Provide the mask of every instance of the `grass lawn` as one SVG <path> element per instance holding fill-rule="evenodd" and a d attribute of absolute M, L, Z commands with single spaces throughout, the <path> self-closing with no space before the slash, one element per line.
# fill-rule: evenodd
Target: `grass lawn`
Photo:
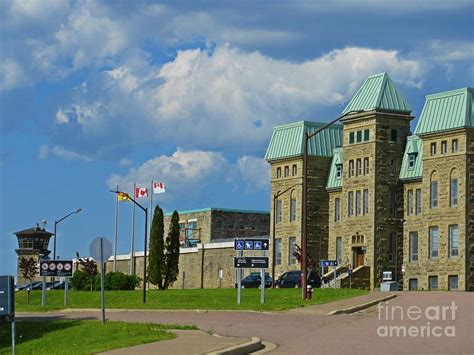
<path fill-rule="evenodd" d="M 197 309 L 220 310 L 254 310 L 258 311 L 271 310 L 283 310 L 317 304 L 325 303 L 366 294 L 366 290 L 346 289 L 315 289 L 312 300 L 302 301 L 301 296 L 301 289 L 266 289 L 265 294 L 265 304 L 260 304 L 260 289 L 242 289 L 242 303 L 237 306 L 237 289 L 182 289 L 161 291 L 153 290 L 147 291 L 147 304 L 142 304 L 142 291 L 105 291 L 105 298 L 106 308 L 113 309 Z M 64 309 L 64 291 L 59 290 L 47 291 L 47 307 L 43 309 L 41 305 L 41 291 L 32 291 L 30 299 L 30 305 L 26 305 L 26 292 L 16 292 L 16 312 L 44 311 Z M 80 291 L 71 290 L 69 308 L 101 308 L 100 292 Z"/>
<path fill-rule="evenodd" d="M 169 329 L 197 329 L 193 327 L 140 323 L 132 323 L 109 321 L 104 325 L 99 321 L 87 320 L 51 320 L 47 321 L 16 321 L 16 349 L 18 354 L 90 354 L 98 352 L 175 338 L 175 334 L 165 331 Z M 0 354 L 11 353 L 11 323 L 0 323 Z"/>

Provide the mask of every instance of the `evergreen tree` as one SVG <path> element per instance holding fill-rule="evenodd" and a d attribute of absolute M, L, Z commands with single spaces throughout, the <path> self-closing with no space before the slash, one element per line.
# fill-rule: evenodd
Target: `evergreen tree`
<path fill-rule="evenodd" d="M 158 286 L 159 290 L 164 288 L 164 276 L 166 268 L 165 266 L 164 243 L 164 221 L 163 210 L 158 205 L 155 207 L 150 235 L 150 241 L 149 248 L 150 246 L 148 273 L 148 280 L 152 283 Z"/>
<path fill-rule="evenodd" d="M 177 279 L 179 271 L 179 255 L 180 251 L 179 234 L 179 215 L 177 211 L 174 211 L 171 218 L 170 223 L 168 234 L 166 241 L 166 270 L 164 284 L 164 288 L 166 289 L 174 283 Z"/>

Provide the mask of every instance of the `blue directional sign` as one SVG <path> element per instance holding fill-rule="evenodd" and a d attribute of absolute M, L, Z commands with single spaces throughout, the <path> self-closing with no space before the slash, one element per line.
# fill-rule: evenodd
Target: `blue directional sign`
<path fill-rule="evenodd" d="M 244 239 L 235 239 L 234 242 L 234 249 L 242 251 L 243 250 L 269 250 L 269 239 L 257 238 L 246 238 Z"/>
<path fill-rule="evenodd" d="M 321 267 L 338 266 L 338 264 L 337 260 L 320 260 L 320 265 Z"/>
<path fill-rule="evenodd" d="M 236 239 L 234 243 L 234 249 L 237 250 L 244 250 L 245 244 L 243 240 L 238 240 Z"/>

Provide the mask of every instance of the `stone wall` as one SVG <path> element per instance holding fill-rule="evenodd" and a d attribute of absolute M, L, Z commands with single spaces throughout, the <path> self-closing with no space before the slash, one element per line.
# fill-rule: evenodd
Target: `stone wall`
<path fill-rule="evenodd" d="M 270 256 L 270 265 L 273 265 L 273 250 L 274 246 L 273 239 L 274 205 L 273 196 L 288 189 L 288 191 L 282 194 L 278 199 L 282 201 L 282 218 L 281 222 L 275 224 L 275 238 L 280 238 L 282 241 L 281 256 L 281 264 L 275 264 L 275 278 L 287 271 L 292 270 L 297 270 L 301 269 L 300 263 L 290 264 L 290 257 L 289 238 L 292 237 L 296 238 L 296 244 L 301 245 L 302 224 L 301 220 L 302 202 L 302 157 L 297 158 L 282 160 L 271 163 L 271 193 L 270 234 L 271 240 L 270 245 L 271 249 Z M 290 202 L 291 198 L 296 198 L 296 217 L 294 221 L 290 221 Z M 290 176 L 284 177 L 284 166 L 288 166 L 290 170 Z M 297 174 L 292 176 L 292 165 L 296 165 Z M 276 172 L 278 168 L 281 168 L 282 176 L 278 178 Z"/>
<path fill-rule="evenodd" d="M 472 159 L 473 145 L 471 136 L 463 130 L 452 132 L 434 134 L 423 136 L 423 176 L 421 181 L 405 184 L 405 198 L 409 189 L 422 188 L 422 214 L 409 216 L 405 207 L 405 225 L 404 262 L 406 266 L 406 272 L 404 276 L 404 289 L 409 289 L 409 279 L 418 279 L 418 289 L 426 290 L 429 288 L 428 281 L 429 276 L 438 276 L 438 288 L 448 290 L 449 275 L 458 275 L 458 290 L 465 290 L 469 288 L 466 283 L 470 279 L 466 272 L 470 272 L 469 265 L 472 261 L 472 225 L 469 221 L 469 215 L 473 197 L 472 184 Z M 438 258 L 430 258 L 429 251 L 429 228 L 433 226 L 438 226 L 439 230 Z M 458 225 L 459 234 L 458 239 L 458 256 L 449 257 L 449 225 Z M 418 232 L 418 262 L 409 262 L 409 232 Z M 454 207 L 450 206 L 450 178 L 454 170 L 458 179 L 458 205 Z M 438 181 L 438 207 L 430 209 L 430 185 L 431 179 Z M 459 139 L 459 150 L 456 154 L 451 152 L 451 139 Z M 448 151 L 445 155 L 440 152 L 441 141 L 448 141 Z M 431 143 L 437 143 L 437 152 L 433 157 L 430 152 Z"/>
<path fill-rule="evenodd" d="M 170 288 L 174 289 L 189 288 L 215 288 L 222 287 L 224 288 L 235 287 L 236 279 L 236 269 L 234 269 L 234 257 L 236 253 L 233 242 L 215 243 L 199 244 L 194 248 L 180 248 L 179 269 L 178 278 Z M 117 270 L 129 274 L 130 266 L 130 259 L 128 255 L 117 255 Z M 136 275 L 143 279 L 143 252 L 136 252 Z M 106 272 L 113 271 L 113 256 L 106 262 Z M 245 256 L 257 255 L 261 256 L 263 252 L 245 252 Z M 260 269 L 244 269 L 244 277 L 251 272 L 256 272 Z M 219 282 L 219 270 L 222 270 L 223 277 Z M 149 288 L 156 288 L 156 286 L 150 284 Z"/>

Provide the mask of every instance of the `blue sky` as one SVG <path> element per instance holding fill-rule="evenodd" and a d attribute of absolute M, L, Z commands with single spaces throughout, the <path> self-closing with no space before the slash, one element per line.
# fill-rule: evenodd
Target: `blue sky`
<path fill-rule="evenodd" d="M 14 232 L 28 228 L 45 218 L 51 231 L 55 220 L 80 207 L 83 211 L 58 224 L 58 256 L 88 255 L 88 245 L 96 236 L 105 236 L 112 240 L 114 232 L 114 197 L 108 190 L 117 184 L 130 192 L 133 181 L 143 185 L 152 179 L 167 183 L 167 194 L 157 195 L 165 210 L 211 207 L 270 209 L 268 165 L 262 160 L 274 125 L 302 119 L 328 121 L 337 116 L 366 77 L 384 71 L 388 72 L 418 116 L 426 94 L 472 85 L 474 76 L 474 9 L 472 1 L 405 0 L 391 1 L 354 0 L 350 1 L 186 1 L 161 2 L 141 1 L 82 1 L 6 0 L 0 2 L 0 114 L 1 120 L 0 153 L 0 274 L 15 273 L 16 261 Z M 129 252 L 131 206 L 120 204 L 119 253 Z M 143 215 L 137 210 L 137 236 L 143 236 Z M 137 243 L 137 249 L 142 250 L 144 243 Z"/>

